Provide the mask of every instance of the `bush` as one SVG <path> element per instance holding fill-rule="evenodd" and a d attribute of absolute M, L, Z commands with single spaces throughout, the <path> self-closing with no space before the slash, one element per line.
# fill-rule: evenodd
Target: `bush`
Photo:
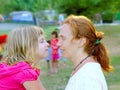
<path fill-rule="evenodd" d="M 102 18 L 104 23 L 107 22 L 108 23 L 112 23 L 113 19 L 113 15 L 115 15 L 111 12 L 113 11 L 107 11 L 103 13 Z"/>

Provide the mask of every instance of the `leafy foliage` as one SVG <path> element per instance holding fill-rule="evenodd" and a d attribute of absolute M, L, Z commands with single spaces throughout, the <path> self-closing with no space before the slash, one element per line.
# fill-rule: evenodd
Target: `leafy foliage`
<path fill-rule="evenodd" d="M 68 15 L 72 14 L 79 15 L 85 15 L 91 18 L 96 13 L 101 13 L 107 11 L 105 10 L 109 11 L 108 10 L 113 12 L 114 14 L 119 11 L 120 7 L 120 3 L 119 0 L 116 1 L 112 0 L 107 1 L 109 0 L 0 0 L 0 4 L 1 10 L 0 8 L 0 13 L 7 14 L 13 11 L 26 10 L 28 10 L 34 12 L 47 9 L 51 9 L 51 8 L 59 12 L 60 13 L 66 13 Z"/>

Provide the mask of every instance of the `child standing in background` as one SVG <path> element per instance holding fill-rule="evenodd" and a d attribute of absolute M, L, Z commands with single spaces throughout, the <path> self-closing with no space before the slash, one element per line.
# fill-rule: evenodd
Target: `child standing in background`
<path fill-rule="evenodd" d="M 39 68 L 38 67 L 38 62 L 42 59 L 46 57 L 48 53 L 48 44 L 45 39 L 44 37 L 44 33 L 42 29 L 43 28 L 41 28 L 34 26 L 24 26 L 17 28 L 11 31 L 8 36 L 7 45 L 7 56 L 6 61 L 4 61 L 0 63 L 0 90 L 45 90 L 45 89 L 41 82 L 39 78 L 40 72 Z"/>
<path fill-rule="evenodd" d="M 52 73 L 55 74 L 58 72 L 58 63 L 59 55 L 58 50 L 59 48 L 57 44 L 58 42 L 58 34 L 55 30 L 54 32 L 53 30 L 51 40 L 52 54 Z"/>
<path fill-rule="evenodd" d="M 52 52 L 51 43 L 49 39 L 47 42 L 49 44 L 48 47 L 48 55 L 45 59 L 47 63 L 48 73 L 49 76 L 51 72 L 50 64 L 50 60 L 52 59 Z"/>

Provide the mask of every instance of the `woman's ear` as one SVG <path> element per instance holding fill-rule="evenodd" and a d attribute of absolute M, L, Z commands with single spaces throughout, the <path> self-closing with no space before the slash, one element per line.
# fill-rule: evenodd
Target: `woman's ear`
<path fill-rule="evenodd" d="M 79 48 L 85 46 L 86 42 L 87 41 L 85 37 L 83 37 L 79 39 L 78 42 L 78 46 Z"/>

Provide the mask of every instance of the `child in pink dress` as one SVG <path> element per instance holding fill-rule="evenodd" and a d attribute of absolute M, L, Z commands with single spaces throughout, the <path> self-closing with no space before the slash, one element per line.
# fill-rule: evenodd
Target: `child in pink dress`
<path fill-rule="evenodd" d="M 55 31 L 53 31 L 52 34 L 51 44 L 52 50 L 52 73 L 54 74 L 58 72 L 58 63 L 59 55 L 58 50 L 59 48 L 57 44 L 58 42 L 58 33 Z"/>
<path fill-rule="evenodd" d="M 45 39 L 44 36 L 43 29 L 35 26 L 23 26 L 25 27 L 21 27 L 14 29 L 16 30 L 12 30 L 8 36 L 7 45 L 7 56 L 6 60 L 0 63 L 0 90 L 46 90 L 42 84 L 39 78 L 40 73 L 40 69 L 38 68 L 38 64 L 39 60 L 40 60 L 46 57 L 48 52 L 47 53 L 48 48 L 48 44 Z"/>

